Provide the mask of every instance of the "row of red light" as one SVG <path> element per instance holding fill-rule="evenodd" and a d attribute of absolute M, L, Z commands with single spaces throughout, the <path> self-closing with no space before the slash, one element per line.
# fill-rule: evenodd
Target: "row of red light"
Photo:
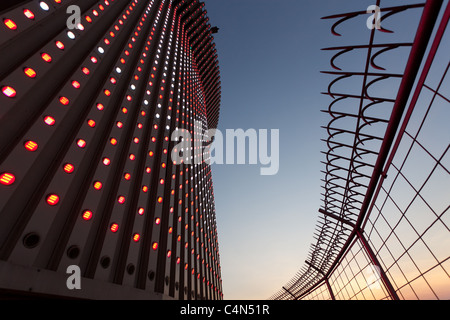
<path fill-rule="evenodd" d="M 190 87 L 192 86 L 191 81 L 191 79 L 189 79 L 189 84 L 191 85 Z M 213 288 L 217 291 L 219 290 L 215 287 Z M 220 280 L 217 274 L 216 277 Z M 211 256 L 211 251 L 209 255 Z M 215 274 L 216 274 L 215 270 L 214 273 Z M 211 286 L 212 288 L 212 284 L 211 282 Z M 209 269 L 212 271 L 211 269 L 213 268 Z M 211 232 L 212 234 L 212 229 Z M 216 252 L 215 248 L 214 249 Z M 214 256 L 213 259 L 214 261 Z M 186 49 L 187 51 L 187 48 Z M 192 73 L 192 70 L 191 71 Z M 189 124 L 188 125 L 189 127 Z M 210 240 L 209 241 L 210 243 Z"/>
<path fill-rule="evenodd" d="M 110 225 L 110 231 L 114 233 L 118 232 L 119 225 L 115 222 Z M 120 195 L 117 199 L 119 204 L 124 204 L 126 200 L 125 196 Z M 133 241 L 138 242 L 141 238 L 140 234 L 136 233 L 132 237 Z M 132 176 L 128 173 L 124 173 L 124 180 L 130 180 Z M 110 142 L 113 146 L 117 144 L 117 139 L 111 137 Z M 123 127 L 123 123 L 117 120 L 116 125 L 119 129 Z M 143 18 L 138 27 L 138 31 L 141 31 L 141 28 L 145 19 Z M 132 141 L 137 144 L 139 143 L 139 139 L 135 136 Z M 129 157 L 130 160 L 135 160 L 136 158 L 134 154 L 130 154 Z M 139 208 L 139 214 L 142 215 L 144 214 L 144 208 Z M 129 15 L 133 9 L 131 5 L 126 12 Z M 143 185 L 142 191 L 147 193 L 148 187 Z M 143 124 L 139 123 L 137 125 L 138 129 L 143 129 Z M 125 59 L 122 58 L 118 61 L 122 64 L 126 63 Z M 125 107 L 121 110 L 125 115 L 128 111 Z M 127 56 L 131 55 L 129 51 L 125 49 L 125 55 Z M 129 95 L 126 97 L 127 101 L 131 101 L 132 97 Z M 155 251 L 157 248 L 157 243 L 153 243 L 153 247 Z M 131 43 L 129 43 L 127 48 L 132 49 L 133 47 Z M 144 64 L 144 60 L 142 58 L 139 63 Z M 139 79 L 139 75 L 135 75 L 135 80 Z M 148 174 L 152 169 L 148 168 L 146 170 Z M 137 40 L 132 36 L 132 43 Z M 139 65 L 138 72 L 142 71 L 142 69 Z M 134 36 L 138 36 L 139 32 L 135 32 Z M 142 112 L 141 115 L 145 117 L 145 112 Z M 126 19 L 125 14 L 121 18 Z M 131 4 L 134 8 L 135 3 Z M 115 83 L 115 79 L 111 82 Z M 146 56 L 144 52 L 144 57 Z M 146 15 L 143 16 L 146 17 Z M 148 50 L 148 48 L 145 49 Z"/>
<path fill-rule="evenodd" d="M 177 264 L 181 263 L 180 262 L 180 258 L 177 258 Z M 170 249 L 168 252 L 168 257 L 170 257 L 171 253 Z M 178 241 L 181 241 L 181 236 L 178 236 Z M 185 243 L 185 248 L 188 248 L 188 243 Z M 186 270 L 188 268 L 188 264 L 186 264 L 185 266 Z M 194 267 L 192 270 L 193 273 L 195 273 Z M 181 223 L 181 217 L 180 215 L 179 220 Z M 184 174 L 183 173 L 181 170 L 180 175 Z M 172 177 L 174 180 L 175 176 L 175 175 L 173 175 Z M 174 190 L 172 190 L 172 195 L 174 194 Z M 185 115 L 183 112 L 182 116 L 185 117 Z M 186 168 L 186 172 L 188 172 L 188 168 Z M 177 119 L 176 118 L 177 122 L 179 121 L 178 117 Z M 182 185 L 179 186 L 182 188 Z M 192 250 L 192 254 L 194 253 Z M 179 110 L 176 111 L 179 112 Z M 188 226 L 187 224 L 186 227 Z"/>
<path fill-rule="evenodd" d="M 191 81 L 193 80 L 189 79 L 189 82 L 190 86 L 188 86 L 192 88 L 192 83 Z M 194 108 L 196 107 L 195 104 L 195 100 L 194 103 Z M 209 254 L 210 258 L 211 256 L 211 251 Z M 199 241 L 199 239 L 197 236 L 197 241 Z M 212 267 L 211 266 L 210 271 L 212 271 Z M 193 236 L 193 233 L 191 233 L 191 236 Z M 211 258 L 214 260 L 214 257 Z M 216 251 L 215 247 L 214 250 Z M 194 253 L 192 252 L 191 252 L 192 254 Z M 191 71 L 192 73 L 192 70 Z M 192 94 L 191 95 L 192 97 Z M 198 226 L 198 223 L 197 224 Z M 187 225 L 186 226 L 187 228 Z M 209 241 L 210 243 L 210 240 Z M 203 248 L 203 245 L 202 246 Z M 215 271 L 214 272 L 215 274 Z"/>
<path fill-rule="evenodd" d="M 59 196 L 55 195 L 48 195 L 47 198 L 47 203 L 50 205 L 56 205 L 59 201 Z M 88 221 L 92 219 L 94 215 L 92 211 L 88 210 L 84 210 L 82 214 L 82 220 Z M 67 163 L 63 166 L 64 171 L 69 174 L 74 172 L 75 168 L 73 164 Z M 82 148 L 86 148 L 86 141 L 82 139 L 78 139 L 76 143 L 78 147 Z M 100 181 L 95 181 L 93 184 L 94 189 L 101 190 L 103 186 Z M 115 233 L 119 230 L 118 224 L 114 223 L 110 225 L 110 230 Z M 94 128 L 96 124 L 95 120 L 89 119 L 88 118 L 87 123 L 89 127 Z M 111 162 L 110 159 L 105 157 L 102 161 L 103 165 L 109 166 Z M 138 242 L 140 238 L 140 234 L 133 234 L 133 241 Z M 79 82 L 73 80 L 72 84 L 77 90 L 80 86 Z M 82 70 L 84 74 L 89 75 L 90 71 L 87 67 L 83 67 Z M 101 104 L 99 102 L 96 106 L 98 110 L 102 111 L 105 107 Z M 125 197 L 119 197 L 118 200 L 121 204 L 125 202 Z M 91 63 L 97 63 L 97 59 L 95 57 L 91 57 Z M 104 94 L 108 96 L 112 93 L 108 90 L 104 90 Z M 87 15 L 86 19 L 90 24 L 93 20 Z M 110 78 L 111 83 L 115 84 L 116 82 L 115 78 Z M 98 13 L 95 9 L 93 12 L 94 16 L 98 16 Z M 113 37 L 116 35 L 111 31 L 109 36 Z M 110 40 L 104 41 L 106 45 L 110 44 Z M 120 28 L 116 25 L 115 28 L 117 32 Z M 116 126 L 121 127 L 121 123 L 118 122 Z M 115 145 L 114 139 L 111 139 L 111 143 Z M 104 10 L 103 6 L 100 5 L 100 10 Z M 104 2 L 108 5 L 110 4 L 107 1 Z M 131 6 L 129 10 L 132 10 Z M 63 46 L 60 48 L 63 49 Z"/>
<path fill-rule="evenodd" d="M 189 78 L 189 82 L 187 82 L 191 85 L 188 87 L 192 87 L 192 85 L 190 77 Z M 210 251 L 209 256 L 211 256 L 211 252 Z M 211 266 L 210 271 L 212 271 L 212 267 Z M 216 291 L 217 291 L 217 288 L 214 287 Z M 187 125 L 189 126 L 189 122 Z M 211 282 L 211 286 L 212 288 L 212 284 Z M 186 50 L 188 51 L 187 48 Z M 194 107 L 195 109 L 195 104 Z M 192 73 L 192 70 L 191 71 Z M 209 241 L 210 243 L 210 240 Z"/>
<path fill-rule="evenodd" d="M 83 212 L 82 216 L 84 220 L 88 220 L 92 219 L 93 215 L 92 211 L 87 210 Z M 48 204 L 56 205 L 59 200 L 59 197 L 53 194 L 52 197 L 48 197 Z M 65 164 L 64 170 L 68 173 L 72 173 L 74 169 L 74 166 L 70 164 Z M 113 233 L 117 232 L 119 227 L 117 223 L 111 223 L 110 229 Z M 82 148 L 86 147 L 86 142 L 80 139 L 77 141 L 77 145 Z M 93 183 L 96 190 L 100 190 L 102 186 L 101 182 L 97 181 Z M 108 165 L 111 163 L 109 158 L 103 158 L 103 164 Z M 139 241 L 140 237 L 139 233 L 132 236 L 135 242 Z M 94 127 L 96 122 L 92 120 L 88 120 L 88 126 Z M 125 199 L 122 195 L 118 199 L 118 203 L 124 203 Z M 97 108 L 102 111 L 104 107 L 102 104 L 97 104 Z M 83 72 L 88 75 L 90 70 L 84 67 Z M 109 90 L 104 90 L 105 95 L 109 96 L 110 94 Z M 113 145 L 118 141 L 113 138 L 112 137 L 111 142 Z M 122 123 L 117 121 L 117 125 L 120 129 L 122 127 Z M 105 44 L 109 45 L 110 41 L 108 39 L 104 39 Z M 116 82 L 115 78 L 111 78 L 111 83 L 115 84 Z M 158 247 L 156 242 L 153 246 L 154 250 Z M 122 113 L 127 113 L 126 107 L 124 108 Z M 110 32 L 110 36 L 113 37 L 115 36 L 113 32 Z M 126 174 L 124 178 L 129 179 L 129 174 Z M 92 21 L 88 16 L 86 21 L 90 22 Z M 116 24 L 115 28 L 118 32 L 119 28 Z M 130 5 L 129 10 L 134 10 Z M 124 24 L 120 19 L 119 24 Z M 95 63 L 97 62 L 92 59 L 90 60 Z M 95 10 L 93 15 L 97 15 Z M 124 14 L 123 18 L 126 19 L 127 18 Z M 130 13 L 127 9 L 127 14 L 131 14 Z M 127 99 L 130 101 L 131 96 Z M 129 157 L 133 160 L 135 159 Z M 132 4 L 135 6 L 135 3 Z M 121 61 L 123 63 L 125 62 Z"/>
<path fill-rule="evenodd" d="M 139 215 L 143 215 L 144 213 L 144 209 L 140 207 L 138 211 Z M 153 250 L 156 250 L 158 247 L 158 243 L 154 242 L 152 246 Z M 156 218 L 155 220 L 155 224 L 158 225 L 162 222 L 160 218 Z M 162 203 L 163 199 L 162 197 L 158 197 L 157 200 L 158 203 Z M 148 188 L 147 186 L 143 186 L 143 192 L 147 192 Z M 156 29 L 153 26 L 153 30 L 149 39 L 152 40 L 153 31 Z M 158 125 L 154 123 L 154 129 L 156 130 L 158 129 Z M 149 157 L 153 157 L 153 153 L 151 150 L 149 153 Z M 168 259 L 171 255 L 170 249 L 167 254 Z M 164 179 L 160 179 L 160 184 L 164 184 Z M 135 234 L 133 238 L 134 240 L 136 236 L 139 236 L 139 234 Z M 154 137 L 153 137 L 151 141 L 154 142 L 156 141 Z M 148 174 L 149 173 L 149 169 L 152 170 L 150 168 L 146 168 Z M 144 62 L 141 58 L 140 62 L 143 64 Z M 156 71 L 156 67 L 154 67 L 152 71 Z M 159 11 L 157 21 L 159 18 L 160 13 Z M 149 85 L 152 86 L 152 82 L 149 82 Z M 162 166 L 165 167 L 165 163 L 163 163 Z M 148 41 L 148 45 L 150 45 L 150 41 Z M 149 90 L 146 94 L 150 94 Z M 146 56 L 145 52 L 144 54 L 144 58 Z M 152 78 L 154 78 L 153 74 L 152 73 Z M 167 153 L 167 150 L 165 150 L 165 153 Z M 145 49 L 148 50 L 148 48 Z M 139 123 L 138 126 L 139 128 Z"/>
<path fill-rule="evenodd" d="M 133 240 L 137 242 L 140 238 L 140 236 L 137 232 L 133 237 Z M 110 231 L 115 232 L 119 229 L 117 223 L 113 223 L 114 228 Z M 139 207 L 138 212 L 139 215 L 143 215 L 145 211 L 144 208 L 140 208 Z M 154 242 L 152 245 L 153 250 L 156 250 L 158 247 L 158 243 Z M 159 225 L 161 221 L 160 217 L 155 219 L 155 225 Z M 162 203 L 163 199 L 162 197 L 158 197 L 157 200 L 158 203 Z M 130 175 L 126 173 L 125 175 L 125 179 L 128 180 L 130 179 Z M 148 189 L 148 187 L 144 186 L 142 191 L 146 192 Z M 121 196 L 120 195 L 119 200 L 120 203 L 123 198 L 123 202 L 125 197 Z M 171 255 L 170 249 L 167 254 L 168 259 Z M 160 179 L 160 184 L 164 184 L 164 179 Z M 151 169 L 147 168 L 145 172 L 150 173 Z M 154 128 L 156 130 L 158 129 L 158 125 L 156 124 L 155 123 Z M 149 155 L 151 157 L 153 156 L 153 152 L 151 151 L 150 150 Z M 142 128 L 142 124 L 138 124 L 138 128 Z M 165 163 L 163 163 L 162 165 L 163 169 L 165 167 Z M 141 58 L 140 62 L 144 64 L 144 62 Z M 155 142 L 154 136 L 151 142 Z M 143 112 L 142 116 L 145 116 L 145 112 Z M 168 141 L 168 137 L 166 137 L 166 141 Z M 156 71 L 156 68 L 154 68 L 154 71 Z M 151 81 L 149 84 L 152 85 Z M 147 93 L 150 94 L 149 90 Z M 150 33 L 153 35 L 153 32 Z M 152 37 L 150 37 L 151 41 Z M 145 58 L 145 54 L 144 52 L 144 56 Z M 135 139 L 135 143 L 137 143 L 136 141 Z M 137 76 L 136 74 L 135 79 Z M 148 50 L 148 48 L 145 49 Z"/>
<path fill-rule="evenodd" d="M 47 203 L 53 206 L 57 205 L 59 201 L 59 196 L 55 194 L 50 194 L 52 195 L 47 196 Z M 75 168 L 73 164 L 68 163 L 63 166 L 64 171 L 69 174 L 74 172 Z M 44 122 L 49 125 L 54 125 L 56 121 L 53 117 L 49 116 L 44 117 Z M 84 148 L 87 146 L 87 142 L 83 139 L 77 139 L 76 144 L 79 148 Z M 91 211 L 85 211 L 82 216 L 84 220 L 90 220 L 93 215 Z M 60 97 L 59 101 L 63 105 L 67 106 L 70 102 L 67 97 Z M 42 55 L 43 60 L 50 63 L 52 59 L 50 55 L 44 52 Z M 80 89 L 81 85 L 79 81 L 73 79 L 71 83 L 75 89 Z M 96 125 L 96 121 L 92 119 L 87 119 L 87 125 L 93 129 Z M 102 182 L 96 181 L 93 185 L 94 189 L 99 190 L 102 188 Z M 90 74 L 90 69 L 84 65 L 81 69 L 83 73 L 87 76 Z M 65 46 L 61 41 L 56 41 L 56 45 L 59 50 L 64 50 Z M 106 158 L 103 158 L 102 163 L 107 166 L 110 165 L 110 159 Z M 90 61 L 94 64 L 98 63 L 98 59 L 94 56 L 90 56 Z M 93 9 L 92 12 L 94 16 L 98 17 L 100 15 L 96 9 Z M 88 16 L 86 16 L 86 22 L 91 23 L 94 21 Z M 99 111 L 103 110 L 103 105 L 99 104 L 96 106 Z M 77 28 L 80 30 L 84 30 L 84 26 L 80 23 Z M 102 6 L 104 5 L 99 5 L 100 12 L 106 9 Z M 109 2 L 105 0 L 105 3 L 108 7 Z M 69 38 L 73 39 L 70 35 Z M 108 96 L 107 92 L 104 93 Z"/>

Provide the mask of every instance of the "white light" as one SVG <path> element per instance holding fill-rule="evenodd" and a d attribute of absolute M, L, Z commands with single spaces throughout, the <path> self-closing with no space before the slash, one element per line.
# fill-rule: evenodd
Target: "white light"
<path fill-rule="evenodd" d="M 132 90 L 135 90 L 136 88 L 134 84 L 133 84 L 130 86 Z"/>
<path fill-rule="evenodd" d="M 46 11 L 48 11 L 50 9 L 48 4 L 42 1 L 40 3 L 41 10 L 42 9 Z"/>
<path fill-rule="evenodd" d="M 122 71 L 118 66 L 116 69 L 116 72 L 120 74 Z"/>
<path fill-rule="evenodd" d="M 68 31 L 67 34 L 68 37 L 73 40 L 74 38 L 75 40 L 75 35 L 72 31 Z"/>
<path fill-rule="evenodd" d="M 98 47 L 98 52 L 102 54 L 105 52 L 103 48 L 102 47 Z"/>

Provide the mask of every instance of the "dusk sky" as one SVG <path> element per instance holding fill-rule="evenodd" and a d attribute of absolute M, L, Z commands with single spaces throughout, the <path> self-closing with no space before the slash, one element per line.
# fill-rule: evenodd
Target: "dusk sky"
<path fill-rule="evenodd" d="M 326 47 L 367 42 L 369 31 L 364 18 L 359 29 L 342 27 L 343 37 L 335 37 L 329 32 L 334 20 L 320 20 L 323 16 L 355 11 L 365 11 L 374 1 L 348 0 L 344 1 L 320 0 L 205 0 L 206 6 L 211 25 L 219 27 L 219 33 L 214 35 L 220 64 L 222 88 L 222 99 L 219 129 L 224 132 L 228 129 L 280 129 L 280 165 L 278 174 L 273 176 L 260 176 L 260 165 L 213 165 L 213 176 L 224 294 L 224 299 L 267 299 L 293 277 L 304 263 L 313 239 L 313 233 L 322 199 L 321 183 L 324 157 L 321 153 L 326 147 L 320 139 L 326 138 L 326 130 L 319 128 L 329 122 L 328 115 L 320 112 L 328 106 L 330 99 L 320 93 L 326 91 L 331 78 L 319 72 L 332 69 L 329 64 L 330 52 L 320 50 Z M 411 32 L 407 25 L 401 32 Z"/>

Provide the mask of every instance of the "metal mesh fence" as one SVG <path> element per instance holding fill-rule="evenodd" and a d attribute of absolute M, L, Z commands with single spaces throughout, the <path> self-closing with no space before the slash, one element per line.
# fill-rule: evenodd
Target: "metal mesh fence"
<path fill-rule="evenodd" d="M 324 203 L 314 237 L 317 241 L 312 246 L 305 266 L 278 292 L 270 298 L 279 300 L 304 299 L 343 299 L 347 300 L 378 299 L 450 299 L 449 225 L 450 157 L 448 153 L 450 133 L 450 89 L 449 60 L 450 32 L 447 27 L 450 14 L 450 6 L 447 1 L 428 1 L 422 4 L 409 4 L 396 7 L 383 7 L 379 0 L 377 6 L 382 8 L 382 19 L 415 10 L 421 10 L 421 17 L 413 42 L 376 42 L 376 32 L 392 33 L 382 28 L 372 30 L 368 44 L 327 48 L 337 52 L 330 61 L 335 71 L 326 73 L 336 77 L 331 83 L 327 93 L 333 100 L 327 111 L 332 119 L 325 128 L 329 134 L 325 156 Z M 407 49 L 405 72 L 399 73 L 384 69 L 376 63 L 377 58 L 391 51 Z M 367 53 L 365 68 L 360 72 L 342 71 L 335 61 L 339 57 L 355 51 Z M 361 94 L 341 93 L 335 87 L 339 82 L 360 77 Z M 368 12 L 352 12 L 325 18 L 337 20 L 331 31 L 337 36 L 336 26 L 365 15 Z M 384 82 L 389 84 L 377 91 L 369 87 Z M 387 94 L 393 90 L 397 93 L 393 99 Z M 358 106 L 351 109 L 351 102 Z M 354 84 L 346 86 L 354 88 Z"/>

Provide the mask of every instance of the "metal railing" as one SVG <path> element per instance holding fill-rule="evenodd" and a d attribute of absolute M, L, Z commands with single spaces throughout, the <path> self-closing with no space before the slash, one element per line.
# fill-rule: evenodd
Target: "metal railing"
<path fill-rule="evenodd" d="M 449 59 L 448 52 L 450 30 L 446 30 L 450 14 L 450 4 L 431 0 L 421 4 L 410 4 L 394 7 L 383 7 L 378 0 L 376 6 L 382 12 L 381 27 L 371 29 L 368 44 L 325 48 L 337 52 L 331 59 L 331 66 L 337 71 L 325 72 L 335 77 L 326 92 L 333 100 L 326 111 L 332 119 L 325 128 L 328 132 L 324 179 L 323 205 L 314 237 L 316 241 L 311 247 L 306 264 L 284 287 L 269 299 L 279 300 L 324 299 L 450 299 L 450 269 L 449 252 L 450 244 L 449 215 L 450 166 L 448 153 L 450 133 L 448 122 L 450 113 Z M 377 42 L 377 33 L 394 34 L 391 30 L 383 29 L 385 20 L 400 13 L 406 14 L 422 10 L 415 38 L 408 42 Z M 375 60 L 397 50 L 408 50 L 404 73 L 392 72 L 378 65 Z M 350 53 L 365 57 L 364 71 L 342 71 L 335 60 Z M 324 19 L 338 19 L 331 30 L 334 35 L 341 36 L 335 29 L 342 23 L 367 16 L 367 10 L 325 17 Z M 349 80 L 359 83 L 360 94 L 333 92 L 334 86 Z M 393 98 L 383 94 L 393 90 L 396 94 Z M 381 92 L 380 97 L 368 91 Z"/>

